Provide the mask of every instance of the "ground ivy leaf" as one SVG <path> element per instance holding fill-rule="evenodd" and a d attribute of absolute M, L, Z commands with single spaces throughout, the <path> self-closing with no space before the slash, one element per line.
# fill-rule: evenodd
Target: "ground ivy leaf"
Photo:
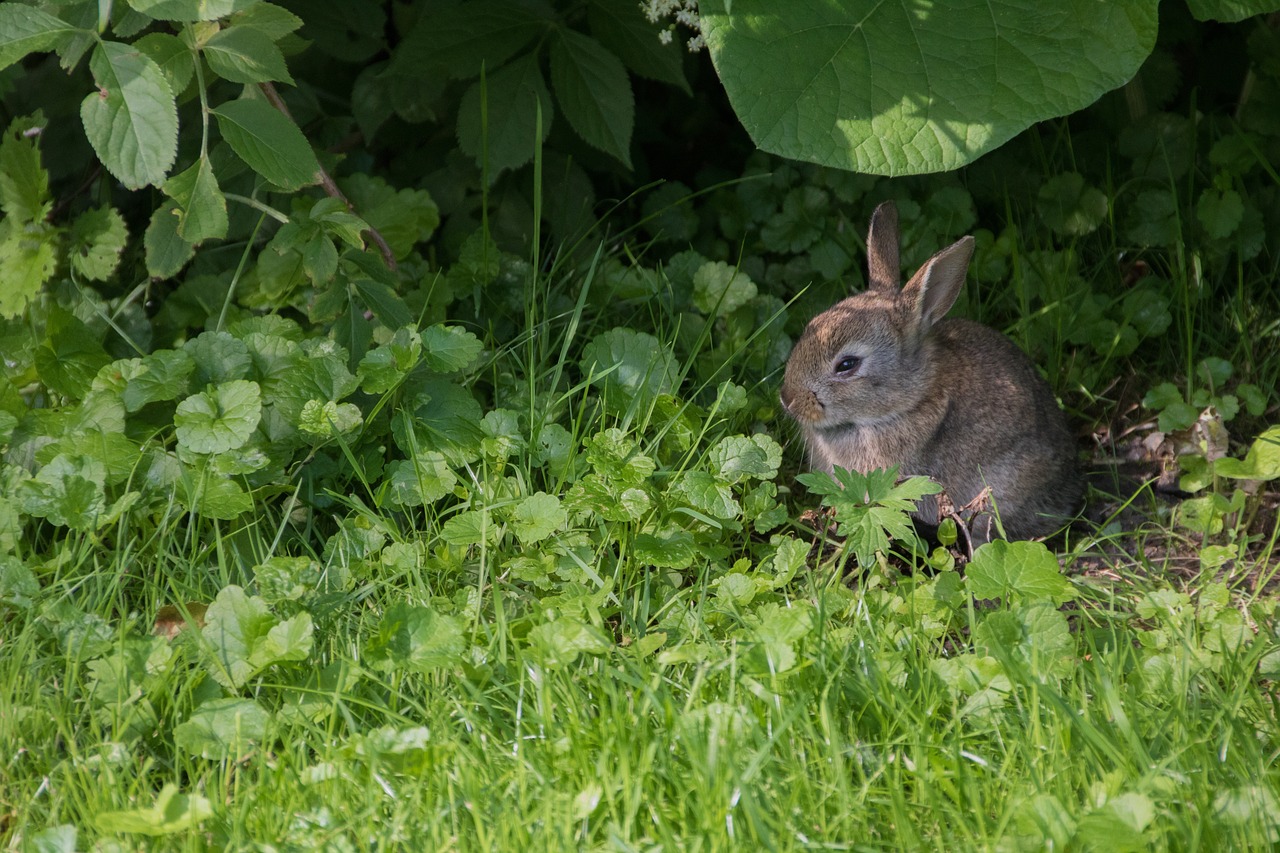
<path fill-rule="evenodd" d="M 173 728 L 174 744 L 189 753 L 212 761 L 229 760 L 237 762 L 248 756 L 266 739 L 271 720 L 270 714 L 255 701 L 239 698 L 222 698 L 208 701 L 199 706 L 186 721 Z"/>
<path fill-rule="evenodd" d="M 218 126 L 223 137 L 239 157 L 255 171 L 276 186 L 289 191 L 318 183 L 319 165 L 314 153 L 303 134 L 291 120 L 265 102 L 251 99 L 242 99 L 223 103 L 211 111 L 218 119 Z"/>
<path fill-rule="evenodd" d="M 59 454 L 32 478 L 24 481 L 18 486 L 17 495 L 19 508 L 29 515 L 47 519 L 50 523 L 78 530 L 89 531 L 95 529 L 106 513 L 105 485 L 106 469 L 100 461 L 88 457 Z"/>
<path fill-rule="evenodd" d="M 704 262 L 693 275 L 693 303 L 703 313 L 709 315 L 716 312 L 723 314 L 730 313 L 756 297 L 758 292 L 757 285 L 742 271 L 723 262 Z"/>
<path fill-rule="evenodd" d="M 185 343 L 183 351 L 190 355 L 196 365 L 192 380 L 197 387 L 243 379 L 248 376 L 253 364 L 248 347 L 243 341 L 224 331 L 208 331 Z"/>
<path fill-rule="evenodd" d="M 613 648 L 613 643 L 601 630 L 593 626 L 571 618 L 563 618 L 550 622 L 545 622 L 534 627 L 529 633 L 530 649 L 541 664 L 551 668 L 572 664 L 582 654 L 598 655 L 604 654 Z"/>
<path fill-rule="evenodd" d="M 645 533 L 638 534 L 632 542 L 632 557 L 644 566 L 682 570 L 691 566 L 696 555 L 696 550 L 693 535 L 686 531 L 678 531 L 661 537 Z"/>
<path fill-rule="evenodd" d="M 90 209 L 77 218 L 70 229 L 68 252 L 72 268 L 89 280 L 105 281 L 113 275 L 127 241 L 128 235 L 123 217 L 112 207 Z"/>
<path fill-rule="evenodd" d="M 337 403 L 330 401 L 310 400 L 305 403 L 298 418 L 297 427 L 304 433 L 325 438 L 335 435 L 350 433 L 357 429 L 363 422 L 361 410 L 352 403 Z"/>
<path fill-rule="evenodd" d="M 712 470 L 717 477 L 731 484 L 750 478 L 765 480 L 775 477 L 781 461 L 781 447 L 771 438 L 761 433 L 750 437 L 732 436 L 724 438 L 712 448 L 709 455 Z"/>
<path fill-rule="evenodd" d="M 1224 240 L 1238 228 L 1243 218 L 1244 208 L 1240 195 L 1232 189 L 1222 190 L 1207 187 L 1201 194 L 1196 207 L 1197 218 L 1211 240 Z"/>
<path fill-rule="evenodd" d="M 728 520 L 735 518 L 740 514 L 741 509 L 728 484 L 721 481 L 708 472 L 699 470 L 690 470 L 681 475 L 668 490 L 671 495 L 682 498 L 695 508 L 717 519 Z"/>
<path fill-rule="evenodd" d="M 457 478 L 443 454 L 435 451 L 421 451 L 411 460 L 401 460 L 391 464 L 387 481 L 390 489 L 389 498 L 392 506 L 409 507 L 432 503 L 451 493 L 457 483 Z"/>
<path fill-rule="evenodd" d="M 261 392 L 258 383 L 245 380 L 233 380 L 216 386 L 211 392 L 203 392 L 190 396 L 178 404 L 174 417 L 175 430 L 179 445 L 194 453 L 207 454 L 221 453 L 244 446 L 260 422 L 262 413 Z"/>
<path fill-rule="evenodd" d="M 176 155 L 178 122 L 176 102 L 163 73 L 153 60 L 127 44 L 102 41 L 94 51 L 89 66 L 99 90 L 86 97 L 81 106 L 81 117 L 89 140 L 103 165 L 128 188 L 136 189 L 149 184 L 160 186 Z"/>
<path fill-rule="evenodd" d="M 1053 176 L 1039 189 L 1037 207 L 1044 222 L 1055 231 L 1061 234 L 1076 236 L 1091 233 L 1099 228 L 1105 220 L 1108 208 L 1107 198 L 1099 189 L 1086 185 L 1083 175 L 1074 172 Z"/>
<path fill-rule="evenodd" d="M 106 833 L 130 833 L 149 836 L 164 836 L 188 831 L 213 815 L 213 807 L 208 799 L 199 795 L 180 795 L 176 785 L 170 783 L 163 787 L 153 806 L 136 809 L 99 812 L 94 819 L 94 824 L 98 831 Z"/>
<path fill-rule="evenodd" d="M 522 545 L 529 545 L 540 541 L 565 527 L 567 520 L 567 515 L 558 498 L 543 492 L 538 492 L 519 502 L 513 510 L 510 521 L 510 527 Z"/>
<path fill-rule="evenodd" d="M 554 109 L 542 72 L 536 52 L 531 52 L 488 74 L 484 82 L 487 92 L 487 133 L 482 131 L 481 102 L 481 82 L 474 83 L 464 94 L 458 110 L 457 131 L 459 146 L 463 152 L 480 163 L 486 147 L 490 179 L 502 171 L 522 166 L 533 157 L 534 145 L 545 142 L 553 121 Z M 535 140 L 535 130 L 539 108 L 541 113 L 541 137 Z"/>
<path fill-rule="evenodd" d="M 1229 457 L 1217 460 L 1214 466 L 1214 471 L 1221 476 L 1237 479 L 1268 481 L 1280 478 L 1280 426 L 1273 426 L 1261 433 L 1251 446 L 1243 460 L 1237 460 Z"/>
<path fill-rule="evenodd" d="M 136 412 L 149 403 L 175 399 L 187 391 L 190 378 L 195 369 L 195 362 L 187 352 L 182 350 L 159 350 L 141 359 L 129 359 L 116 363 L 121 377 L 125 382 L 121 398 L 127 412 Z"/>
<path fill-rule="evenodd" d="M 626 70 L 619 58 L 593 38 L 567 28 L 557 28 L 558 38 L 552 42 L 550 53 L 551 77 L 557 100 L 567 121 L 588 144 L 614 157 L 630 170 L 630 145 L 635 116 L 634 99 Z"/>
<path fill-rule="evenodd" d="M 0 141 L 0 211 L 17 222 L 25 225 L 45 222 L 51 209 L 48 172 L 43 168 L 37 142 L 40 134 L 30 134 L 31 130 L 42 132 L 47 123 L 41 112 L 31 116 L 15 118 L 9 125 Z M 14 8 L 11 3 L 0 8 L 0 14 Z"/>
<path fill-rule="evenodd" d="M 640 396 L 646 398 L 673 391 L 678 372 L 675 357 L 667 347 L 651 335 L 626 328 L 615 328 L 596 336 L 584 349 L 580 365 L 582 372 L 596 385 L 611 395 L 622 395 L 623 401 Z"/>
<path fill-rule="evenodd" d="M 16 609 L 27 610 L 32 607 L 40 592 L 40 585 L 32 571 L 17 557 L 5 555 L 0 557 L 0 614 L 4 614 L 6 610 Z"/>
<path fill-rule="evenodd" d="M 356 173 L 343 180 L 341 186 L 362 221 L 358 230 L 349 211 L 335 211 L 327 215 L 312 214 L 314 219 L 349 243 L 362 240 L 359 233 L 369 227 L 374 228 L 383 236 L 398 261 L 408 257 L 416 245 L 429 239 L 440 224 L 439 209 L 429 193 L 421 189 L 392 187 L 385 180 L 362 173 Z"/>
<path fill-rule="evenodd" d="M 283 82 L 293 85 L 294 81 L 288 71 L 283 54 L 269 36 L 251 27 L 240 25 L 233 25 L 220 30 L 205 42 L 202 48 L 202 54 L 213 71 L 226 80 L 243 84 L 252 84 L 271 81 Z"/>
<path fill-rule="evenodd" d="M 164 193 L 174 199 L 179 204 L 177 231 L 178 236 L 188 243 L 197 244 L 207 239 L 222 239 L 227 235 L 228 219 L 225 198 L 218 184 L 208 157 L 200 156 L 193 165 L 183 172 L 169 178 L 162 188 Z"/>
<path fill-rule="evenodd" d="M 997 540 L 979 547 L 965 571 L 967 585 L 971 594 L 978 599 L 1017 599 L 1033 601 L 1047 599 L 1057 604 L 1073 599 L 1076 591 L 1062 574 L 1056 558 L 1042 543 L 1026 541 L 1012 542 Z"/>
<path fill-rule="evenodd" d="M 431 370 L 441 373 L 449 373 L 462 370 L 471 365 L 483 349 L 483 345 L 475 335 L 458 327 L 438 325 L 427 328 L 421 334 L 423 360 Z"/>
<path fill-rule="evenodd" d="M 488 512 L 483 510 L 469 510 L 451 517 L 440 529 L 440 538 L 451 545 L 475 545 L 483 541 L 494 542 L 498 531 Z"/>
<path fill-rule="evenodd" d="M 430 608 L 400 602 L 388 609 L 381 622 L 370 652 L 376 667 L 384 671 L 393 672 L 405 669 L 426 672 L 460 663 L 466 647 L 462 623 L 455 617 L 438 613 Z"/>
<path fill-rule="evenodd" d="M 266 667 L 278 662 L 305 660 L 311 650 L 313 639 L 313 627 L 310 615 L 304 612 L 282 622 L 270 613 L 264 600 L 256 596 L 248 596 L 240 587 L 232 585 L 223 589 L 206 612 L 206 623 L 202 631 L 216 660 L 210 670 L 216 681 L 230 689 L 239 689 L 253 676 Z"/>

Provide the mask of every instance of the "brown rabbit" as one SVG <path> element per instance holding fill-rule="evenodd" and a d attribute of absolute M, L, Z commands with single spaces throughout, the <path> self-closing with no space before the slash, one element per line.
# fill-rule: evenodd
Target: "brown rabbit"
<path fill-rule="evenodd" d="M 967 236 L 933 255 L 901 290 L 897 214 L 893 202 L 884 202 L 874 211 L 868 237 L 869 287 L 813 318 L 789 356 L 780 395 L 783 408 L 800 424 L 814 468 L 830 471 L 834 465 L 861 472 L 898 465 L 901 475 L 925 475 L 941 483 L 956 508 L 972 504 L 974 539 L 984 542 L 993 536 L 995 515 L 1010 540 L 1048 535 L 1065 523 L 1078 507 L 1083 491 L 1072 435 L 1049 387 L 1025 354 L 999 332 L 969 320 L 946 317 L 963 284 L 975 241 Z M 916 517 L 929 525 L 940 521 L 938 502 L 931 496 L 921 503 Z"/>

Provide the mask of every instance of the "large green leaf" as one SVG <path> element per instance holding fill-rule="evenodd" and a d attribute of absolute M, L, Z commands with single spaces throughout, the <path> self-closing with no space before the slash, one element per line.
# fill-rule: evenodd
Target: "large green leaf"
<path fill-rule="evenodd" d="M 459 145 L 463 152 L 481 162 L 486 145 L 490 174 L 494 175 L 505 169 L 517 168 L 532 159 L 536 145 L 546 140 L 552 123 L 553 111 L 549 93 L 535 54 L 529 54 L 512 62 L 471 86 L 463 96 L 459 108 L 457 126 Z M 541 136 L 535 140 L 536 118 L 540 106 L 542 117 Z M 482 90 L 487 97 L 482 105 Z"/>
<path fill-rule="evenodd" d="M 220 188 L 208 157 L 200 156 L 194 164 L 184 171 L 171 177 L 161 189 L 178 203 L 176 233 L 181 240 L 196 245 L 206 239 L 220 239 L 226 236 L 228 221 L 225 197 Z"/>
<path fill-rule="evenodd" d="M 248 99 L 226 102 L 212 110 L 223 137 L 239 157 L 253 169 L 273 184 L 285 190 L 293 190 L 316 183 L 319 165 L 314 153 L 303 134 L 292 121 L 263 101 Z"/>
<path fill-rule="evenodd" d="M 175 99 L 159 66 L 149 57 L 128 45 L 115 42 L 100 42 L 90 61 L 90 70 L 99 89 L 85 98 L 81 105 L 81 117 L 89 140 L 105 167 L 128 188 L 136 189 L 149 184 L 160 185 L 176 156 L 178 121 Z"/>
<path fill-rule="evenodd" d="M 1200 20 L 1212 20 L 1230 22 L 1239 21 L 1251 16 L 1274 11 L 1280 8 L 1273 0 L 1187 0 L 1187 6 L 1195 17 Z"/>
<path fill-rule="evenodd" d="M 785 4 L 761 0 L 709 0 L 701 4 L 703 33 L 734 110 L 757 145 L 766 151 L 830 166 L 886 175 L 925 173 L 956 168 L 997 147 L 1036 121 L 1074 112 L 1132 77 L 1155 44 L 1158 0 L 1067 0 L 1050 4 L 1035 0 L 963 0 L 933 4 L 886 3 L 875 0 L 800 0 Z"/>
<path fill-rule="evenodd" d="M 215 33 L 204 45 L 202 51 L 212 70 L 225 79 L 235 82 L 249 84 L 270 81 L 280 81 L 292 84 L 293 80 L 287 69 L 283 54 L 270 37 L 248 26 L 233 26 Z"/>
<path fill-rule="evenodd" d="M 0 6 L 0 70 L 22 59 L 29 53 L 46 51 L 55 47 L 62 38 L 77 29 L 64 21 L 36 8 L 18 3 L 6 3 Z"/>
<path fill-rule="evenodd" d="M 150 17 L 161 20 L 192 21 L 206 21 L 224 17 L 255 4 L 260 0 L 130 0 L 129 4 L 133 9 Z"/>
<path fill-rule="evenodd" d="M 609 154 L 630 168 L 630 142 L 635 119 L 634 99 L 626 71 L 620 59 L 597 41 L 571 30 L 563 30 L 551 48 L 551 74 L 557 100 L 566 119 L 578 134 L 590 145 Z"/>

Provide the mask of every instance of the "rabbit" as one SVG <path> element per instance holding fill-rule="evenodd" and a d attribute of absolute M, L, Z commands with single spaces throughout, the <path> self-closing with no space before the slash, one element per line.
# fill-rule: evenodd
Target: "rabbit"
<path fill-rule="evenodd" d="M 1001 333 L 973 321 L 946 317 L 963 284 L 975 242 L 969 235 L 933 255 L 900 290 L 898 211 L 891 200 L 874 210 L 868 236 L 869 287 L 811 319 L 789 356 L 780 393 L 781 405 L 803 432 L 813 468 L 830 472 L 834 465 L 860 472 L 897 465 L 901 476 L 925 475 L 942 484 L 948 500 L 967 513 L 972 541 L 986 542 L 1001 528 L 1009 540 L 1049 536 L 1076 513 L 1084 491 L 1072 434 L 1050 388 L 1025 353 Z M 930 526 L 940 523 L 940 501 L 931 495 L 918 505 L 916 518 Z"/>

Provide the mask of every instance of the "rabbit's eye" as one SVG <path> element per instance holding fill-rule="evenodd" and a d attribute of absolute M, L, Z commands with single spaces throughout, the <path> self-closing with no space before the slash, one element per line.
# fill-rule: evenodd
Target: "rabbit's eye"
<path fill-rule="evenodd" d="M 856 371 L 863 361 L 860 357 L 852 356 L 845 356 L 836 362 L 834 370 L 835 374 L 844 374 Z"/>

